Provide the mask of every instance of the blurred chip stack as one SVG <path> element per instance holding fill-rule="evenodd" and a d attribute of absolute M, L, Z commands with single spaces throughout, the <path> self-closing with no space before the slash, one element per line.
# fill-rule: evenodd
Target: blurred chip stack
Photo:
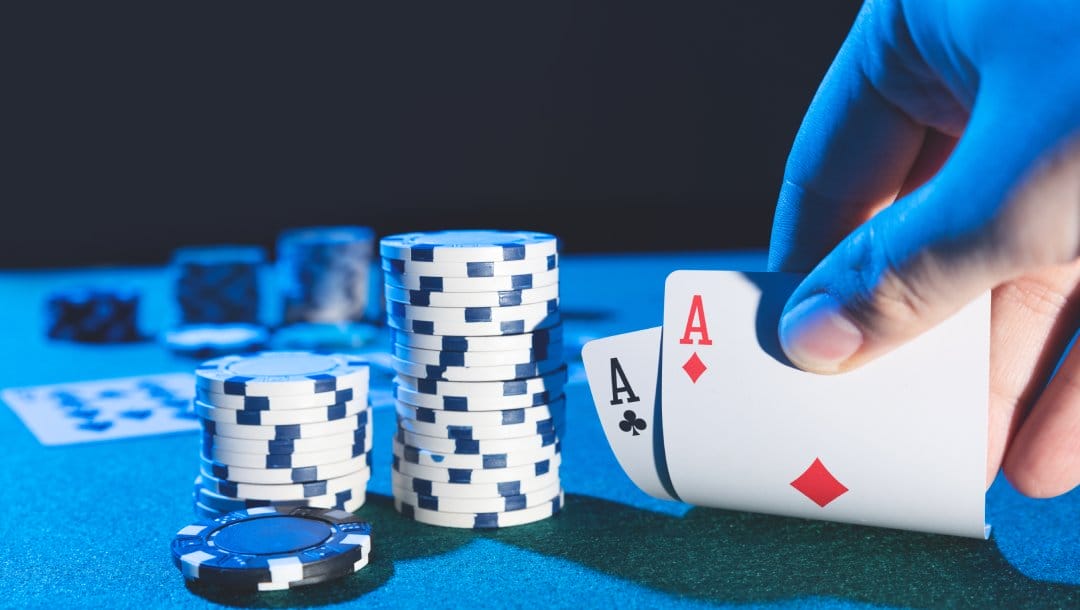
<path fill-rule="evenodd" d="M 171 263 L 179 322 L 163 333 L 162 339 L 174 352 L 201 359 L 219 355 L 253 351 L 265 348 L 269 340 L 269 332 L 260 322 L 260 273 L 267 260 L 266 249 L 256 246 L 230 245 L 185 246 L 174 251 Z"/>
<path fill-rule="evenodd" d="M 391 235 L 379 241 L 388 323 L 392 330 L 392 359 L 397 429 L 394 439 L 392 481 L 395 506 L 400 513 L 421 522 L 449 527 L 496 528 L 538 521 L 560 512 L 563 499 L 559 470 L 561 459 L 560 437 L 565 413 L 564 385 L 567 379 L 559 311 L 558 239 L 550 234 L 513 231 L 447 231 Z"/>
<path fill-rule="evenodd" d="M 370 471 L 372 430 L 368 399 L 369 369 L 367 362 L 349 355 L 302 352 L 262 352 L 254 354 L 228 356 L 205 362 L 196 368 L 195 410 L 203 429 L 194 499 L 197 514 L 205 517 L 260 506 L 312 506 L 354 511 L 364 504 Z"/>
<path fill-rule="evenodd" d="M 142 338 L 138 329 L 137 318 L 140 295 L 136 291 L 125 289 L 83 287 L 60 290 L 51 294 L 46 303 L 47 334 L 49 338 L 90 343 L 115 343 L 136 341 Z"/>
<path fill-rule="evenodd" d="M 283 325 L 274 336 L 275 346 L 306 349 L 325 349 L 358 347 L 368 342 L 375 334 L 369 326 L 362 324 L 368 317 L 371 270 L 375 238 L 373 229 L 361 226 L 325 226 L 290 229 L 279 236 L 277 247 L 277 274 L 283 309 Z"/>

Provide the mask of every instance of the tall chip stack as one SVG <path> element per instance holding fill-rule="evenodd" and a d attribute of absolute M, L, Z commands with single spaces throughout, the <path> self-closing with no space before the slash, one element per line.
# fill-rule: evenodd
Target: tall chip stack
<path fill-rule="evenodd" d="M 498 528 L 534 522 L 558 514 L 564 502 L 559 473 L 567 371 L 563 355 L 559 297 L 559 241 L 551 234 L 513 231 L 444 231 L 393 235 L 379 240 L 388 323 L 392 330 L 392 360 L 397 428 L 393 442 L 392 484 L 395 506 L 399 513 L 425 524 L 464 528 Z"/>
<path fill-rule="evenodd" d="M 364 323 L 368 315 L 371 269 L 375 239 L 374 231 L 370 227 L 344 225 L 292 228 L 280 234 L 277 244 L 277 274 L 282 304 L 282 325 L 274 335 L 275 346 L 304 349 L 342 349 L 360 347 L 376 336 L 372 328 Z"/>
<path fill-rule="evenodd" d="M 175 353 L 201 359 L 222 355 L 265 349 L 269 341 L 269 332 L 260 320 L 261 286 L 260 277 L 262 268 L 267 262 L 266 250 L 260 246 L 222 244 L 182 247 L 174 251 L 171 264 L 179 323 L 164 331 L 160 339 Z"/>
<path fill-rule="evenodd" d="M 207 361 L 196 367 L 196 396 L 193 407 L 202 425 L 198 476 L 195 481 L 194 501 L 197 514 L 208 519 L 236 510 L 270 506 L 281 508 L 307 506 L 355 511 L 364 504 L 371 460 L 372 429 L 368 397 L 369 369 L 367 362 L 351 355 L 274 351 L 243 355 L 234 355 Z"/>

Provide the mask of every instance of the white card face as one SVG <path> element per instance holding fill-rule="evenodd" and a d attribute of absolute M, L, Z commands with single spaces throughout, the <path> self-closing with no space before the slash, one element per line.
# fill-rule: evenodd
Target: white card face
<path fill-rule="evenodd" d="M 837 375 L 819 375 L 803 372 L 788 364 L 778 344 L 777 325 L 782 306 L 804 275 L 715 271 L 676 271 L 666 279 L 662 371 L 666 459 L 672 486 L 682 500 L 698 505 L 984 538 L 985 476 L 989 379 L 989 297 L 988 293 L 946 321 L 897 350 L 857 370 Z"/>
<path fill-rule="evenodd" d="M 188 373 L 178 373 L 6 389 L 0 395 L 43 445 L 60 445 L 198 430 L 199 424 L 190 407 L 195 387 L 194 376 Z"/>
<path fill-rule="evenodd" d="M 590 341 L 582 347 L 582 357 L 592 397 L 606 437 L 620 465 L 634 483 L 647 494 L 657 498 L 674 500 L 661 481 L 665 475 L 662 456 L 657 457 L 655 448 L 663 449 L 657 388 L 661 335 L 662 328 L 655 327 Z"/>

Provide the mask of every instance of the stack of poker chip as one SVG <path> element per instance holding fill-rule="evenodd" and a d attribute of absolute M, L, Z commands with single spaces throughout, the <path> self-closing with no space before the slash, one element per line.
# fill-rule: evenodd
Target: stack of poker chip
<path fill-rule="evenodd" d="M 260 273 L 267 260 L 266 250 L 258 246 L 228 245 L 185 246 L 174 251 L 171 263 L 179 323 L 162 334 L 161 340 L 175 353 L 202 359 L 220 355 L 254 351 L 267 347 L 270 338 L 269 331 L 260 322 Z"/>
<path fill-rule="evenodd" d="M 393 442 L 392 488 L 397 511 L 420 522 L 450 527 L 495 528 L 535 522 L 558 513 L 564 503 L 559 472 L 561 457 L 560 437 L 565 408 L 566 367 L 563 356 L 558 287 L 558 238 L 544 233 L 505 231 L 445 231 L 394 235 L 380 241 L 388 324 L 392 329 L 392 359 L 397 428 Z"/>
<path fill-rule="evenodd" d="M 140 294 L 131 290 L 96 288 L 74 288 L 58 291 L 50 295 L 46 304 L 47 334 L 49 338 L 90 343 L 115 343 L 136 341 L 142 338 L 137 323 L 137 317 Z"/>
<path fill-rule="evenodd" d="M 360 347 L 373 335 L 368 327 L 361 324 L 368 316 L 371 269 L 375 236 L 371 227 L 347 226 L 304 227 L 287 230 L 280 235 L 277 244 L 277 275 L 283 310 L 283 324 L 274 337 L 275 344 L 306 349 L 324 349 Z"/>
<path fill-rule="evenodd" d="M 371 461 L 372 430 L 368 400 L 369 368 L 366 362 L 350 355 L 274 351 L 243 355 L 234 355 L 207 361 L 196 368 L 196 396 L 193 408 L 202 425 L 198 476 L 195 481 L 194 499 L 197 515 L 211 518 L 230 511 L 269 506 L 283 508 L 301 506 L 334 508 L 352 512 L 364 505 Z"/>
<path fill-rule="evenodd" d="M 357 572 L 369 563 L 372 533 L 370 525 L 352 514 L 343 510 L 302 507 L 262 507 L 231 512 L 221 517 L 191 524 L 179 530 L 171 544 L 172 560 L 187 580 L 203 585 L 249 591 L 284 590 L 333 580 Z"/>

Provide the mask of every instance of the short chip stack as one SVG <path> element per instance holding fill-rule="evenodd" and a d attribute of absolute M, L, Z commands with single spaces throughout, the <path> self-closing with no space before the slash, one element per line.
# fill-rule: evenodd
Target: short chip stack
<path fill-rule="evenodd" d="M 245 355 L 234 355 L 207 361 L 196 368 L 196 396 L 193 407 L 204 428 L 200 450 L 200 475 L 196 478 L 194 497 L 196 512 L 207 519 L 236 510 L 269 506 L 284 508 L 301 506 L 335 508 L 352 512 L 364 505 L 371 460 L 372 430 L 368 400 L 369 368 L 366 362 L 350 355 L 274 351 Z"/>
<path fill-rule="evenodd" d="M 500 231 L 445 231 L 394 235 L 380 240 L 388 325 L 393 329 L 391 349 L 398 428 L 393 443 L 392 483 L 396 509 L 404 515 L 428 524 L 468 528 L 495 528 L 534 522 L 559 513 L 564 499 L 558 471 L 561 459 L 560 435 L 565 409 L 563 387 L 567 379 L 559 311 L 558 240 L 554 235 L 532 232 Z"/>

